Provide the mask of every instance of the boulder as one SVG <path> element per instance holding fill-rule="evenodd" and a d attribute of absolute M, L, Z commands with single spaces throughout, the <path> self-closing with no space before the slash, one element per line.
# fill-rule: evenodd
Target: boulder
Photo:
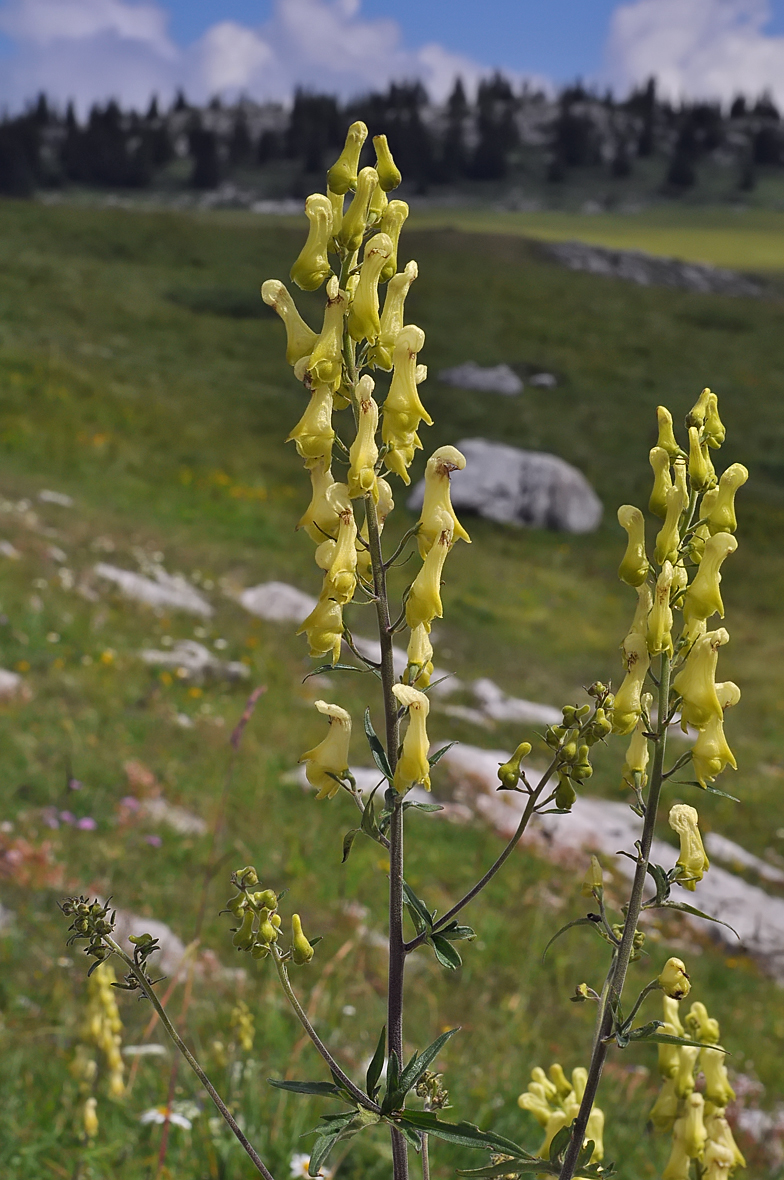
<path fill-rule="evenodd" d="M 452 386 L 483 392 L 491 392 L 512 396 L 520 394 L 525 386 L 522 380 L 506 363 L 484 368 L 473 361 L 467 361 L 461 365 L 440 371 L 437 378 L 442 382 Z"/>
<path fill-rule="evenodd" d="M 237 600 L 244 609 L 255 616 L 274 622 L 285 622 L 290 621 L 300 623 L 309 615 L 316 605 L 316 598 L 282 582 L 272 581 L 244 589 L 238 596 Z"/>
<path fill-rule="evenodd" d="M 500 523 L 579 533 L 591 532 L 598 527 L 602 514 L 602 503 L 582 473 L 558 457 L 549 454 L 527 451 L 504 444 L 480 439 L 467 439 L 456 444 L 466 457 L 466 469 L 452 473 L 452 500 L 455 510 L 474 513 Z M 423 481 L 416 485 L 408 501 L 408 506 L 417 512 L 422 506 L 425 485 Z"/>

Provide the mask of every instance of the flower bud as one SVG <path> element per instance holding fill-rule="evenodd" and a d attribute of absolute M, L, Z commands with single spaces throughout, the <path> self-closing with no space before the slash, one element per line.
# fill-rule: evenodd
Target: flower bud
<path fill-rule="evenodd" d="M 298 914 L 292 914 L 292 960 L 297 965 L 303 965 L 311 961 L 314 954 L 314 950 L 302 931 L 301 921 Z"/>
<path fill-rule="evenodd" d="M 375 502 L 378 496 L 375 466 L 378 458 L 378 448 L 375 437 L 378 424 L 379 411 L 377 404 L 373 398 L 374 381 L 368 374 L 360 379 L 356 389 L 357 433 L 349 451 L 350 465 L 347 479 L 349 494 L 352 498 L 371 494 Z"/>
<path fill-rule="evenodd" d="M 238 950 L 247 951 L 250 949 L 254 941 L 253 925 L 255 920 L 254 912 L 250 909 L 244 912 L 241 925 L 236 931 L 233 938 L 233 944 Z"/>
<path fill-rule="evenodd" d="M 452 544 L 452 534 L 450 530 L 444 530 L 425 558 L 422 566 L 410 589 L 406 604 L 406 623 L 413 630 L 422 624 L 429 633 L 433 617 L 443 618 L 443 610 L 440 593 L 441 577 L 445 560 Z"/>
<path fill-rule="evenodd" d="M 376 168 L 379 178 L 379 186 L 385 192 L 391 191 L 399 186 L 402 180 L 402 176 L 394 161 L 385 135 L 373 136 L 373 143 L 376 153 Z"/>
<path fill-rule="evenodd" d="M 700 730 L 696 741 L 692 749 L 692 766 L 695 778 L 703 788 L 717 777 L 728 765 L 737 770 L 736 760 L 726 740 L 724 732 L 723 716 L 712 717 Z"/>
<path fill-rule="evenodd" d="M 97 1100 L 94 1096 L 90 1096 L 85 1101 L 82 1111 L 82 1122 L 86 1136 L 90 1139 L 94 1139 L 98 1135 L 99 1123 L 97 1115 Z"/>
<path fill-rule="evenodd" d="M 342 608 L 341 604 L 329 596 L 329 581 L 325 578 L 325 584 L 316 606 L 297 630 L 297 635 L 307 634 L 311 658 L 316 658 L 330 654 L 333 664 L 339 661 L 343 633 Z"/>
<path fill-rule="evenodd" d="M 367 126 L 361 121 L 356 121 L 349 127 L 344 147 L 335 164 L 328 170 L 327 179 L 329 189 L 337 195 L 345 195 L 349 190 L 356 188 L 359 160 L 362 147 L 368 135 Z"/>
<path fill-rule="evenodd" d="M 689 427 L 689 453 L 688 472 L 692 488 L 699 492 L 705 490 L 711 486 L 712 481 L 710 477 L 712 469 L 707 452 L 707 444 L 700 442 L 699 431 L 696 427 Z"/>
<path fill-rule="evenodd" d="M 503 789 L 515 789 L 521 778 L 521 762 L 530 754 L 532 747 L 527 741 L 519 744 L 510 759 L 506 762 L 500 765 L 497 774 Z"/>
<path fill-rule="evenodd" d="M 558 784 L 555 792 L 554 801 L 557 808 L 562 811 L 570 811 L 576 799 L 576 792 L 572 783 L 568 775 L 564 771 L 558 770 Z"/>
<path fill-rule="evenodd" d="M 709 409 L 711 394 L 711 390 L 707 387 L 702 390 L 697 401 L 686 416 L 685 423 L 687 428 L 693 428 L 702 429 Z"/>
<path fill-rule="evenodd" d="M 718 399 L 715 393 L 710 393 L 708 400 L 703 429 L 705 440 L 712 449 L 718 449 L 724 442 L 726 435 L 726 431 L 718 413 Z"/>
<path fill-rule="evenodd" d="M 549 1076 L 555 1087 L 557 1094 L 562 1098 L 566 1097 L 572 1090 L 571 1083 L 567 1078 L 561 1065 L 556 1062 L 550 1066 L 548 1071 Z"/>
<path fill-rule="evenodd" d="M 656 562 L 661 566 L 667 560 L 673 563 L 677 561 L 680 542 L 680 535 L 679 526 L 681 515 L 686 506 L 681 490 L 677 485 L 673 484 L 666 494 L 666 511 L 664 523 L 656 538 L 655 551 Z"/>
<path fill-rule="evenodd" d="M 723 618 L 724 609 L 719 587 L 721 580 L 720 568 L 726 557 L 737 549 L 737 540 L 732 534 L 722 532 L 714 535 L 706 541 L 702 559 L 696 574 L 684 597 L 683 606 L 684 621 L 689 629 L 694 622 L 704 622 L 716 612 Z"/>
<path fill-rule="evenodd" d="M 650 451 L 649 460 L 654 473 L 654 483 L 649 502 L 649 509 L 651 513 L 660 517 L 665 517 L 667 509 L 667 496 L 672 486 L 671 467 L 671 456 L 665 448 L 657 446 Z"/>
<path fill-rule="evenodd" d="M 368 350 L 368 361 L 378 367 L 389 371 L 392 367 L 393 350 L 404 324 L 404 307 L 407 294 L 412 283 L 419 273 L 416 262 L 410 261 L 403 271 L 390 278 L 380 319 L 380 328 L 377 342 Z M 417 384 L 420 378 L 416 377 Z"/>
<path fill-rule="evenodd" d="M 680 1099 L 686 1098 L 694 1091 L 695 1085 L 694 1072 L 696 1068 L 700 1052 L 700 1048 L 689 1046 L 678 1046 L 678 1069 L 675 1079 L 675 1090 Z"/>
<path fill-rule="evenodd" d="M 394 787 L 400 794 L 404 794 L 414 785 L 421 785 L 430 790 L 430 766 L 428 760 L 429 741 L 426 730 L 426 723 L 430 704 L 427 695 L 410 686 L 396 683 L 391 690 L 400 704 L 408 708 L 409 724 L 403 739 L 402 749 L 394 774 Z"/>
<path fill-rule="evenodd" d="M 330 200 L 322 194 L 313 194 L 306 199 L 305 212 L 310 223 L 308 237 L 303 248 L 291 269 L 290 278 L 302 289 L 308 291 L 316 290 L 331 273 L 331 267 L 327 255 L 329 242 L 332 231 L 332 208 Z"/>
<path fill-rule="evenodd" d="M 632 734 L 622 772 L 623 779 L 632 789 L 637 785 L 644 787 L 647 781 L 647 767 L 649 760 L 649 740 L 646 735 L 647 727 L 645 719 L 641 716 Z M 652 703 L 652 694 L 643 694 L 640 701 L 644 711 L 649 713 Z"/>
<path fill-rule="evenodd" d="M 392 279 L 397 270 L 397 260 L 399 241 L 402 227 L 409 215 L 409 207 L 406 202 L 398 200 L 392 200 L 388 204 L 378 225 L 379 231 L 388 235 L 392 243 L 392 252 L 387 262 L 381 272 L 380 281 L 385 284 Z"/>
<path fill-rule="evenodd" d="M 433 545 L 445 530 L 453 532 L 453 540 L 462 539 L 470 543 L 470 538 L 457 519 L 451 503 L 450 486 L 451 471 L 464 470 L 466 463 L 465 457 L 457 448 L 448 445 L 437 449 L 426 463 L 423 505 L 418 524 L 417 538 L 420 556 L 424 559 Z"/>
<path fill-rule="evenodd" d="M 649 653 L 653 655 L 665 652 L 671 655 L 673 650 L 671 631 L 673 624 L 673 616 L 670 604 L 670 597 L 673 579 L 673 565 L 666 559 L 657 580 L 648 625 L 647 641 Z"/>
<path fill-rule="evenodd" d="M 386 234 L 379 233 L 369 240 L 365 247 L 359 278 L 348 316 L 347 324 L 350 335 L 357 342 L 367 339 L 368 343 L 372 345 L 377 341 L 380 330 L 378 286 L 380 272 L 392 253 L 392 242 Z"/>
<path fill-rule="evenodd" d="M 618 522 L 628 533 L 627 547 L 618 571 L 619 578 L 630 586 L 638 587 L 646 578 L 650 567 L 645 550 L 645 522 L 642 512 L 634 506 L 624 505 L 618 509 Z"/>
<path fill-rule="evenodd" d="M 612 713 L 613 732 L 622 736 L 630 734 L 637 724 L 642 712 L 641 693 L 650 662 L 646 639 L 641 635 L 632 632 L 626 638 L 622 646 L 624 661 L 627 670 L 626 675 L 615 697 Z"/>
<path fill-rule="evenodd" d="M 749 472 L 746 467 L 739 463 L 734 463 L 722 475 L 719 481 L 717 492 L 710 505 L 709 510 L 705 513 L 705 504 L 703 499 L 703 514 L 707 516 L 709 531 L 711 535 L 721 532 L 734 533 L 737 525 L 734 500 L 738 489 L 747 481 Z"/>
<path fill-rule="evenodd" d="M 699 728 L 707 724 L 711 717 L 723 715 L 717 693 L 715 678 L 719 647 L 729 642 L 729 635 L 724 627 L 697 637 L 683 666 L 672 682 L 673 691 L 682 696 L 681 717 L 684 728 L 689 725 Z"/>
<path fill-rule="evenodd" d="M 368 227 L 372 227 L 379 223 L 384 214 L 389 202 L 385 191 L 378 184 L 372 194 L 368 211 Z"/>
<path fill-rule="evenodd" d="M 673 420 L 669 410 L 660 405 L 657 409 L 658 434 L 657 447 L 665 450 L 671 461 L 684 454 L 675 438 L 673 430 Z"/>
<path fill-rule="evenodd" d="M 679 958 L 671 957 L 666 963 L 658 978 L 658 984 L 668 997 L 679 1001 L 685 999 L 691 989 L 690 978 L 687 973 L 685 965 Z"/>
<path fill-rule="evenodd" d="M 680 841 L 680 852 L 677 864 L 679 871 L 678 883 L 690 891 L 694 891 L 697 884 L 709 868 L 709 861 L 705 852 L 698 826 L 698 814 L 695 808 L 685 804 L 675 804 L 670 810 L 668 821 L 670 828 L 678 834 Z"/>
<path fill-rule="evenodd" d="M 305 368 L 312 384 L 325 384 L 334 392 L 340 387 L 342 376 L 342 356 L 344 316 L 348 303 L 348 294 L 340 290 L 337 277 L 333 276 L 329 281 L 326 288 L 327 299 L 322 330 L 315 343 Z"/>
<path fill-rule="evenodd" d="M 292 366 L 304 357 L 310 355 L 317 339 L 317 335 L 303 320 L 290 294 L 282 282 L 273 279 L 265 281 L 261 288 L 261 295 L 264 302 L 276 312 L 284 323 L 287 337 L 286 360 Z"/>
<path fill-rule="evenodd" d="M 603 889 L 603 871 L 600 862 L 596 856 L 592 854 L 591 859 L 590 866 L 584 878 L 581 890 L 582 896 L 590 898 L 597 893 L 601 893 Z"/>
<path fill-rule="evenodd" d="M 428 687 L 433 670 L 432 658 L 433 654 L 433 648 L 425 624 L 421 624 L 411 631 L 407 652 L 407 665 L 405 677 L 406 683 L 421 689 Z"/>
<path fill-rule="evenodd" d="M 362 169 L 357 178 L 355 194 L 343 217 L 341 228 L 336 241 L 351 255 L 360 249 L 367 226 L 370 202 L 378 183 L 378 174 L 374 168 L 367 167 Z M 330 184 L 335 192 L 334 185 Z"/>
<path fill-rule="evenodd" d="M 288 436 L 286 441 L 294 441 L 298 454 L 305 460 L 307 468 L 317 464 L 324 468 L 330 465 L 335 432 L 332 426 L 332 409 L 333 403 L 332 392 L 327 384 L 318 384 L 313 387 L 308 406 L 300 420 Z"/>
<path fill-rule="evenodd" d="M 331 798 L 338 792 L 340 784 L 336 779 L 343 779 L 349 772 L 349 746 L 351 734 L 351 716 L 339 706 L 318 699 L 314 705 L 318 711 L 329 718 L 330 727 L 326 737 L 315 747 L 302 755 L 298 763 L 306 763 L 306 776 L 311 785 L 318 788 L 317 799 Z"/>

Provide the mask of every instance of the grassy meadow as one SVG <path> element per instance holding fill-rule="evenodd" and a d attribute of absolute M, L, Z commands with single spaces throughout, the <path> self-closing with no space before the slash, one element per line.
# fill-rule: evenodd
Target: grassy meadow
<path fill-rule="evenodd" d="M 251 862 L 324 942 L 294 983 L 342 1064 L 360 1077 L 384 1019 L 386 867 L 375 844 L 359 843 L 341 868 L 341 836 L 355 821 L 345 797 L 318 804 L 286 778 L 301 752 L 323 736 L 313 698 L 336 699 L 358 717 L 373 685 L 368 678 L 332 673 L 330 686 L 302 680 L 311 665 L 292 628 L 253 620 L 230 597 L 235 589 L 277 578 L 316 593 L 311 542 L 293 531 L 310 491 L 288 434 L 304 399 L 284 361 L 282 328 L 257 299 L 262 279 L 286 276 L 305 232 L 289 220 L 234 214 L 135 213 L 7 202 L 0 205 L 0 453 L 0 666 L 21 671 L 31 696 L 0 707 L 3 757 L 0 900 L 13 914 L 0 936 L 0 1168 L 7 1179 L 240 1180 L 255 1173 L 222 1131 L 184 1064 L 173 1083 L 175 1100 L 200 1104 L 190 1131 L 174 1126 L 162 1165 L 159 1126 L 140 1124 L 139 1114 L 167 1101 L 171 1055 L 137 1058 L 130 1093 L 114 1102 L 98 1082 L 100 1134 L 92 1145 L 81 1139 L 78 1086 L 69 1069 L 85 1010 L 85 964 L 66 944 L 56 900 L 66 891 L 111 894 L 119 907 L 166 922 L 188 944 L 197 928 L 211 841 L 139 820 L 121 801 L 153 776 L 168 799 L 217 824 L 232 732 L 252 683 L 268 687 L 243 738 L 214 852 L 226 858 L 206 887 L 205 968 L 196 976 L 184 1028 L 279 1180 L 317 1118 L 317 1103 L 269 1089 L 266 1077 L 324 1077 L 319 1057 L 302 1038 L 268 965 L 237 958 L 222 909 L 231 868 Z M 744 689 L 726 727 L 741 769 L 720 784 L 742 800 L 699 798 L 701 822 L 775 862 L 784 854 L 784 553 L 784 311 L 774 275 L 770 298 L 756 302 L 643 288 L 559 269 L 528 237 L 578 237 L 761 270 L 783 265 L 779 214 L 705 215 L 700 230 L 689 210 L 678 219 L 422 213 L 405 236 L 399 261 L 416 257 L 421 273 L 409 296 L 408 317 L 427 331 L 425 401 L 435 420 L 424 448 L 477 435 L 556 453 L 583 470 L 605 502 L 605 522 L 593 536 L 573 537 L 466 521 L 474 544 L 456 546 L 447 566 L 437 657 L 464 680 L 487 675 L 514 695 L 558 705 L 579 700 L 580 685 L 620 675 L 617 652 L 635 597 L 615 576 L 624 538 L 614 519 L 618 503 L 647 501 L 656 404 L 667 404 L 678 422 L 706 383 L 717 390 L 728 433 L 720 465 L 744 461 L 752 477 L 739 496 L 739 552 L 725 566 L 723 590 L 732 642 L 722 653 L 722 673 Z M 446 973 L 422 950 L 409 961 L 407 1042 L 420 1049 L 446 1027 L 463 1026 L 440 1059 L 454 1112 L 537 1148 L 541 1132 L 515 1104 L 533 1065 L 586 1063 L 594 1012 L 567 1002 L 576 983 L 600 980 L 604 947 L 577 930 L 559 942 L 542 965 L 540 952 L 556 926 L 584 912 L 581 865 L 558 865 L 520 851 L 465 916 L 479 932 L 458 974 Z M 634 968 L 632 983 L 647 983 L 670 952 L 686 953 L 697 997 L 719 1018 L 733 1070 L 761 1083 L 764 1109 L 784 1096 L 782 991 L 758 964 L 670 921 L 651 931 L 650 958 Z M 660 1176 L 668 1144 L 642 1130 L 658 1086 L 653 1048 L 616 1053 L 603 1084 L 607 1152 L 624 1180 Z M 441 912 L 496 856 L 500 841 L 491 831 L 411 812 L 407 878 Z M 212 620 L 153 612 L 122 599 L 90 572 L 99 560 L 135 569 L 153 559 L 193 580 L 216 606 Z M 190 687 L 141 663 L 139 650 L 194 636 L 251 669 L 245 684 Z M 559 386 L 508 399 L 439 385 L 437 370 L 469 359 L 553 371 Z M 431 737 L 508 749 L 532 734 L 501 724 L 491 734 L 433 711 Z M 389 1175 L 387 1136 L 370 1131 L 339 1166 L 340 1180 Z M 591 790 L 617 799 L 623 741 L 599 755 Z M 256 1017 L 252 1051 L 234 1047 L 229 1013 L 241 998 Z M 140 1045 L 150 1012 L 123 995 L 124 1044 Z M 441 1145 L 432 1153 L 435 1177 L 486 1159 Z M 744 1138 L 752 1179 L 782 1174 L 773 1156 Z M 414 522 L 401 489 L 387 535 L 392 541 Z M 44 824 L 52 808 L 96 821 L 93 829 Z M 302 296 L 299 304 L 314 326 L 320 321 L 319 296 Z M 72 508 L 36 499 L 44 487 L 73 497 Z M 357 724 L 355 765 L 370 762 Z M 373 626 L 356 607 L 352 626 L 362 635 Z M 180 985 L 168 1001 L 175 1017 L 184 1003 Z"/>

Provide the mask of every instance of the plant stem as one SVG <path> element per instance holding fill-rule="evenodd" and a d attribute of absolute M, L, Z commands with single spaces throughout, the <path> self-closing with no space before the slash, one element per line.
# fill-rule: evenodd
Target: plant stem
<path fill-rule="evenodd" d="M 167 1015 L 148 979 L 134 961 L 111 936 L 105 935 L 104 939 L 107 946 L 123 960 L 138 982 L 142 990 L 157 1012 L 161 1023 L 212 1099 L 216 1107 L 258 1171 L 267 1180 L 274 1180 L 274 1178 L 244 1134 L 204 1071 L 186 1045 Z"/>
<path fill-rule="evenodd" d="M 578 1115 L 573 1126 L 571 1139 L 565 1154 L 559 1180 L 572 1180 L 583 1143 L 588 1120 L 595 1101 L 599 1083 L 609 1047 L 607 1041 L 612 1032 L 614 1013 L 623 991 L 633 946 L 633 940 L 642 906 L 644 889 L 662 786 L 667 729 L 667 715 L 670 686 L 671 662 L 667 654 L 662 653 L 658 691 L 658 729 L 655 739 L 655 749 L 649 790 L 636 870 L 634 875 L 621 943 L 615 954 L 606 999 L 600 1010 L 586 1086 Z"/>
<path fill-rule="evenodd" d="M 406 948 L 403 933 L 403 895 L 404 861 L 402 797 L 395 792 L 389 831 L 389 958 L 388 981 L 388 1052 L 395 1052 L 401 1065 L 403 1060 L 403 1007 Z M 392 631 L 390 625 L 388 595 L 376 508 L 371 495 L 365 500 L 369 544 L 374 583 L 381 659 L 381 674 L 385 720 L 386 750 L 390 768 L 395 770 L 399 741 L 398 704 L 391 690 L 395 680 Z M 394 1180 L 408 1180 L 407 1144 L 398 1130 L 391 1129 Z"/>
<path fill-rule="evenodd" d="M 325 1060 L 331 1070 L 356 1101 L 365 1108 L 378 1114 L 380 1107 L 361 1091 L 342 1070 L 316 1032 L 294 993 L 283 958 L 280 952 L 273 945 L 272 953 L 282 987 L 294 1011 L 317 1050 Z"/>

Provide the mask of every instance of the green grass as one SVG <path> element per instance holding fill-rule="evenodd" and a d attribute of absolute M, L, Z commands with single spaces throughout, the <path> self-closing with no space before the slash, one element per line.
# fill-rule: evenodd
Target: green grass
<path fill-rule="evenodd" d="M 311 700 L 332 693 L 359 717 L 369 685 L 349 676 L 327 688 L 302 682 L 309 661 L 290 629 L 251 621 L 222 590 L 278 577 L 312 591 L 318 586 L 308 539 L 292 532 L 309 494 L 298 459 L 283 442 L 304 401 L 282 358 L 281 325 L 244 313 L 261 279 L 285 275 L 304 235 L 287 222 L 241 215 L 130 214 L 7 203 L 0 207 L 0 492 L 10 504 L 28 498 L 33 508 L 0 515 L 0 536 L 18 548 L 22 560 L 0 559 L 1 665 L 25 668 L 33 699 L 2 708 L 4 840 L 48 841 L 50 862 L 7 874 L 2 898 L 17 918 L 0 940 L 3 1074 L 0 1083 L 0 1164 L 9 1180 L 53 1175 L 141 1180 L 154 1174 L 159 1132 L 138 1124 L 138 1113 L 165 1100 L 169 1069 L 158 1057 L 142 1061 L 133 1092 L 122 1104 L 99 1099 L 102 1132 L 94 1148 L 78 1142 L 76 1084 L 67 1070 L 84 1007 L 84 969 L 66 949 L 55 901 L 65 889 L 111 893 L 122 907 L 167 921 L 186 942 L 194 931 L 209 841 L 162 831 L 163 847 L 146 844 L 147 824 L 120 821 L 119 802 L 130 790 L 123 766 L 134 758 L 152 769 L 169 798 L 213 819 L 228 759 L 227 735 L 243 708 L 245 689 L 207 686 L 199 697 L 141 665 L 139 648 L 195 634 L 187 616 L 158 617 L 95 585 L 95 602 L 63 586 L 63 565 L 90 591 L 93 563 L 107 559 L 134 568 L 140 553 L 163 553 L 166 567 L 213 582 L 216 616 L 205 627 L 269 689 L 243 741 L 220 845 L 227 867 L 210 886 L 203 942 L 221 966 L 246 971 L 197 979 L 187 1029 L 222 1086 L 232 1077 L 236 1103 L 279 1177 L 316 1116 L 314 1107 L 268 1090 L 267 1076 L 323 1076 L 316 1055 L 302 1043 L 267 968 L 234 956 L 222 908 L 229 868 L 250 861 L 303 912 L 307 929 L 325 935 L 313 966 L 296 977 L 344 1062 L 359 1071 L 383 1021 L 384 954 L 344 911 L 347 901 L 367 906 L 366 928 L 384 931 L 385 868 L 373 845 L 357 845 L 346 867 L 339 866 L 342 833 L 354 822 L 346 801 L 318 804 L 284 779 L 300 753 L 322 733 Z M 488 675 L 516 695 L 556 703 L 577 700 L 582 683 L 619 674 L 617 652 L 633 598 L 614 576 L 623 541 L 613 516 L 618 503 L 646 500 L 655 406 L 664 401 L 679 420 L 706 383 L 717 389 L 729 434 L 721 462 L 744 461 L 752 476 L 739 498 L 740 550 L 726 569 L 723 587 L 732 639 L 721 666 L 745 694 L 727 724 L 742 770 L 723 784 L 743 801 L 700 800 L 702 820 L 762 855 L 781 852 L 782 618 L 784 491 L 784 341 L 782 305 L 640 288 L 559 269 L 496 218 L 492 234 L 437 227 L 420 214 L 401 252 L 421 267 L 408 312 L 427 332 L 427 403 L 436 421 L 424 447 L 478 435 L 554 452 L 583 469 L 606 503 L 606 523 L 588 538 L 512 530 L 470 520 L 473 545 L 456 547 L 447 567 L 437 658 L 464 678 Z M 552 865 L 522 852 L 470 911 L 480 939 L 466 949 L 464 970 L 448 977 L 423 953 L 411 964 L 408 1045 L 420 1048 L 446 1026 L 463 1025 L 442 1059 L 455 1112 L 536 1146 L 540 1135 L 515 1105 L 531 1066 L 558 1059 L 571 1069 L 589 1053 L 591 1013 L 567 1003 L 575 983 L 600 978 L 603 949 L 574 932 L 541 965 L 540 951 L 556 924 L 579 914 L 582 865 Z M 696 993 L 719 1019 L 736 1068 L 760 1076 L 769 1105 L 783 1092 L 781 991 L 753 962 L 723 953 L 706 936 L 689 955 Z M 656 1086 L 653 1053 L 642 1048 L 617 1057 L 603 1093 L 609 1156 L 619 1161 L 622 1180 L 659 1174 L 666 1147 L 641 1132 Z M 440 911 L 493 859 L 499 843 L 491 832 L 414 815 L 408 878 Z M 559 387 L 507 400 L 439 385 L 437 370 L 468 359 L 545 367 L 559 375 Z M 166 1165 L 183 1180 L 251 1175 L 237 1151 L 211 1136 L 207 1109 L 189 1133 L 174 1129 Z M 213 1044 L 230 1042 L 229 1011 L 243 997 L 255 1014 L 258 1038 L 243 1077 Z M 528 734 L 504 725 L 489 735 L 435 713 L 431 736 L 510 748 Z M 340 1177 L 388 1175 L 385 1139 L 371 1135 L 341 1167 Z M 677 922 L 655 931 L 650 963 L 634 969 L 640 984 L 685 934 Z M 66 807 L 97 820 L 96 832 L 42 826 L 41 808 Z M 616 798 L 622 750 L 612 745 L 601 759 L 591 789 Z M 134 1000 L 122 1001 L 126 1043 L 137 1044 L 149 1013 Z M 34 502 L 42 486 L 73 495 L 73 509 Z M 473 1160 L 439 1148 L 435 1175 Z M 413 522 L 399 493 L 391 541 Z M 660 231 L 689 238 L 692 214 Z M 319 299 L 302 297 L 303 311 L 317 324 Z M 198 1094 L 183 1067 L 177 1097 Z M 77 795 L 63 787 L 69 769 L 85 786 Z M 748 1175 L 769 1176 L 770 1164 L 758 1156 Z M 357 735 L 356 765 L 369 762 Z M 372 629 L 357 607 L 355 628 Z"/>

